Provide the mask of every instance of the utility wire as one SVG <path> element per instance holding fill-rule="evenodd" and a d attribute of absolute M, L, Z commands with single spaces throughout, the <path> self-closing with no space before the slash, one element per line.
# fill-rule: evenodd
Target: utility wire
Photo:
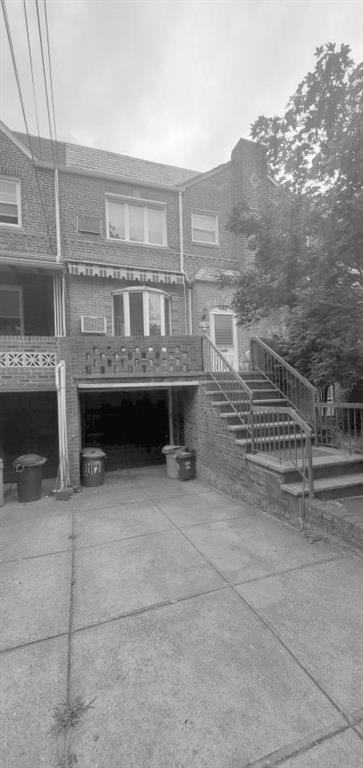
<path fill-rule="evenodd" d="M 26 115 L 23 97 L 16 61 L 15 53 L 13 45 L 11 33 L 9 25 L 5 0 L 0 0 L 10 49 L 13 67 L 17 85 L 22 112 L 32 158 L 40 200 L 42 206 L 44 218 L 48 234 L 50 246 L 52 247 L 53 243 L 46 214 L 45 208 L 40 185 L 39 178 L 35 162 L 35 158 L 30 137 L 29 129 Z"/>
<path fill-rule="evenodd" d="M 28 49 L 30 64 L 32 83 L 34 104 L 36 120 L 37 131 L 39 150 L 40 159 L 42 159 L 42 155 L 40 135 L 39 120 L 38 113 L 36 96 L 34 75 L 33 66 L 33 62 L 31 50 L 30 36 L 29 31 L 28 20 L 26 6 L 26 0 L 23 0 L 23 5 L 27 37 Z"/>
<path fill-rule="evenodd" d="M 44 13 L 46 29 L 47 48 L 48 54 L 49 74 L 51 95 L 52 111 L 54 131 L 55 140 L 57 143 L 56 117 L 55 114 L 55 105 L 54 98 L 53 81 L 50 50 L 49 33 L 48 20 L 46 0 L 43 0 Z"/>
<path fill-rule="evenodd" d="M 49 100 L 47 79 L 45 63 L 43 43 L 42 32 L 41 27 L 39 7 L 39 2 L 36 0 L 36 8 L 38 27 L 39 36 L 41 52 L 44 83 L 47 110 L 49 126 L 51 144 L 53 159 L 54 167 L 57 167 L 53 134 Z"/>

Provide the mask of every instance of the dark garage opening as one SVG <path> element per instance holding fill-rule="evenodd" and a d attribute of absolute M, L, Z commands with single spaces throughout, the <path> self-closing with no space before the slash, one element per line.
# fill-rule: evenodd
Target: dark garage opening
<path fill-rule="evenodd" d="M 103 448 L 107 456 L 105 464 L 106 470 L 110 470 L 164 463 L 165 459 L 161 452 L 162 447 L 169 442 L 169 417 L 168 390 L 154 390 L 85 392 L 80 395 L 82 422 L 82 447 L 98 446 Z M 181 419 L 174 407 L 174 435 L 180 437 L 182 429 Z M 174 392 L 173 401 L 178 402 Z"/>
<path fill-rule="evenodd" d="M 16 480 L 16 474 L 11 463 L 20 455 L 28 453 L 36 453 L 44 456 L 48 459 L 43 468 L 43 477 L 56 477 L 58 469 L 58 432 L 57 403 L 56 392 L 0 393 L 0 456 L 4 461 L 4 482 L 11 483 Z"/>

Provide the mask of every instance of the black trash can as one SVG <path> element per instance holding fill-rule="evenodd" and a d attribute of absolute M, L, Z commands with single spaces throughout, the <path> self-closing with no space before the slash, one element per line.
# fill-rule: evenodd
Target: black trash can
<path fill-rule="evenodd" d="M 81 477 L 83 486 L 88 487 L 95 487 L 103 485 L 104 481 L 104 460 L 106 455 L 101 448 L 84 448 L 81 453 Z"/>
<path fill-rule="evenodd" d="M 176 454 L 176 461 L 178 469 L 178 479 L 182 481 L 190 480 L 195 478 L 195 472 L 196 456 L 194 450 L 185 450 L 181 451 Z"/>
<path fill-rule="evenodd" d="M 29 502 L 37 500 L 41 498 L 42 490 L 42 469 L 43 465 L 47 460 L 46 458 L 36 454 L 26 454 L 19 457 L 12 463 L 16 470 L 17 481 L 18 499 L 21 502 Z"/>

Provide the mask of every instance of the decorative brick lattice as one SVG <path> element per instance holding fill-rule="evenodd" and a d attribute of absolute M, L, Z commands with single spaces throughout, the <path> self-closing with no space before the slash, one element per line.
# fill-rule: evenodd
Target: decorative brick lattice
<path fill-rule="evenodd" d="M 157 343 L 149 340 L 133 347 L 113 344 L 105 346 L 101 345 L 95 346 L 85 353 L 85 367 L 84 372 L 88 375 L 97 374 L 102 376 L 129 374 L 148 375 L 175 373 L 183 373 L 189 371 L 189 346 L 173 343 Z"/>
<path fill-rule="evenodd" d="M 8 351 L 4 352 L 0 352 L 0 368 L 55 368 L 57 361 L 56 353 L 50 352 L 18 351 Z"/>

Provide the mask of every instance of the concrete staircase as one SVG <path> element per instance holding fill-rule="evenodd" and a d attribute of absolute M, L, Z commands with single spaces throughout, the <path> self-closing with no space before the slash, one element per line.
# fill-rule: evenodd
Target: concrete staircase
<path fill-rule="evenodd" d="M 283 413 L 275 419 L 273 434 L 263 413 L 254 415 L 258 430 L 260 451 L 251 454 L 251 435 L 248 420 L 237 412 L 241 401 L 239 393 L 236 397 L 225 395 L 223 373 L 209 380 L 203 387 L 210 406 L 216 411 L 230 433 L 234 436 L 236 445 L 246 457 L 247 461 L 278 476 L 282 495 L 288 494 L 292 502 L 308 492 L 297 467 L 281 458 L 281 451 L 274 450 L 283 443 L 289 444 L 292 437 L 296 444 L 305 439 L 300 429 Z M 313 450 L 313 484 L 314 496 L 326 500 L 363 495 L 363 454 L 352 455 L 336 449 L 316 446 Z M 270 406 L 277 409 L 283 406 L 292 406 L 263 374 L 257 371 L 239 374 L 252 393 L 253 406 Z"/>

